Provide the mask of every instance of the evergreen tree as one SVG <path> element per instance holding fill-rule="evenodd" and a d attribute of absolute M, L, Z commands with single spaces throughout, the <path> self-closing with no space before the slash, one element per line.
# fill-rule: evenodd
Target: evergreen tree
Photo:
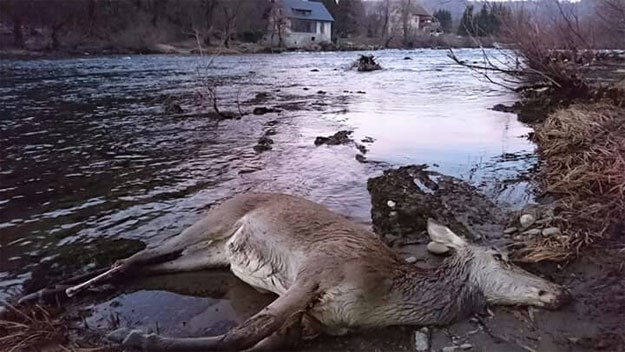
<path fill-rule="evenodd" d="M 463 13 L 457 32 L 458 35 L 466 36 L 473 35 L 473 27 L 474 29 L 473 20 L 473 5 L 467 5 Z"/>
<path fill-rule="evenodd" d="M 440 10 L 435 11 L 433 15 L 438 21 L 440 25 L 442 30 L 447 33 L 450 33 L 452 30 L 452 16 L 450 11 L 442 9 L 438 9 Z"/>
<path fill-rule="evenodd" d="M 486 4 L 484 4 L 481 9 L 479 13 L 475 17 L 473 23 L 473 27 L 472 34 L 476 36 L 484 36 L 492 34 L 491 17 L 491 13 L 488 8 Z"/>

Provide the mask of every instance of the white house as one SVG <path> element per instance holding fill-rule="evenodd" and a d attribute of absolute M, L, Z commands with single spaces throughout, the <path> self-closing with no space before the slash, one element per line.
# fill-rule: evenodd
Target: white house
<path fill-rule="evenodd" d="M 273 46 L 281 46 L 289 48 L 299 48 L 321 43 L 330 43 L 332 38 L 331 34 L 333 18 L 327 9 L 322 3 L 318 2 L 303 0 L 271 0 L 272 4 L 268 21 L 268 30 L 264 41 Z"/>

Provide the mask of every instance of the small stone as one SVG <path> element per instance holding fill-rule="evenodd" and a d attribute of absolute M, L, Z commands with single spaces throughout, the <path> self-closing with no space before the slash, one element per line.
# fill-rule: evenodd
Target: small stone
<path fill-rule="evenodd" d="M 530 236 L 535 236 L 540 235 L 542 231 L 539 229 L 531 229 L 526 231 L 522 233 L 521 234 L 521 235 Z"/>
<path fill-rule="evenodd" d="M 388 200 L 387 203 L 388 207 L 393 208 L 397 205 L 396 204 L 394 201 L 390 200 Z"/>
<path fill-rule="evenodd" d="M 427 328 L 423 328 L 415 332 L 415 351 L 422 352 L 426 352 L 430 350 L 429 341 L 429 331 Z"/>
<path fill-rule="evenodd" d="M 536 220 L 534 216 L 530 214 L 523 214 L 520 218 L 520 224 L 522 228 L 527 228 L 531 226 Z"/>
<path fill-rule="evenodd" d="M 464 350 L 468 350 L 472 349 L 473 346 L 470 344 L 468 343 L 464 343 L 466 344 L 459 345 L 460 349 Z"/>
<path fill-rule="evenodd" d="M 561 230 L 557 227 L 550 227 L 548 228 L 544 228 L 546 229 L 542 230 L 542 234 L 544 237 L 548 237 L 560 234 Z"/>
<path fill-rule="evenodd" d="M 412 264 L 416 262 L 417 260 L 417 258 L 413 256 L 411 256 L 407 258 L 406 257 L 405 261 L 410 264 Z"/>
<path fill-rule="evenodd" d="M 503 233 L 506 234 L 511 234 L 517 231 L 518 231 L 517 227 L 509 227 L 505 229 L 504 229 Z"/>
<path fill-rule="evenodd" d="M 427 246 L 427 250 L 431 253 L 439 255 L 445 254 L 445 253 L 449 252 L 449 248 L 441 244 L 431 241 L 433 242 L 429 242 Z"/>

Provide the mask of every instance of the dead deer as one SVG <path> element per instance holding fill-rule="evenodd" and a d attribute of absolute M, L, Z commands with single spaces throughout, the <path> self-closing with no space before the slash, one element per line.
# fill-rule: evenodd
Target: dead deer
<path fill-rule="evenodd" d="M 124 346 L 152 351 L 273 349 L 289 340 L 314 336 L 321 332 L 335 335 L 346 333 L 349 329 L 398 325 L 443 325 L 477 309 L 483 304 L 526 305 L 555 309 L 567 301 L 570 295 L 564 288 L 526 272 L 510 263 L 505 253 L 494 249 L 471 245 L 444 226 L 431 219 L 428 223 L 428 232 L 432 240 L 453 250 L 453 254 L 435 269 L 425 269 L 409 264 L 371 232 L 316 203 L 290 195 L 250 193 L 236 196 L 208 212 L 207 216 L 174 238 L 118 262 L 107 272 L 67 290 L 67 295 L 71 296 L 88 287 L 123 272 L 176 272 L 227 267 L 240 279 L 259 290 L 275 292 L 279 297 L 275 301 L 239 326 L 221 336 L 194 338 L 169 338 L 133 331 L 121 330 L 109 335 Z"/>

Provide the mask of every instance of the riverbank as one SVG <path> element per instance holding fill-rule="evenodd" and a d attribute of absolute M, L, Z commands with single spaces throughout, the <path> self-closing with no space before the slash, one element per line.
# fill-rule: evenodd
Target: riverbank
<path fill-rule="evenodd" d="M 382 40 L 370 38 L 357 38 L 339 41 L 339 44 L 329 43 L 316 44 L 301 48 L 268 47 L 257 43 L 232 41 L 227 48 L 222 45 L 214 46 L 198 45 L 197 41 L 193 39 L 173 42 L 141 42 L 131 46 L 113 43 L 94 42 L 89 44 L 74 45 L 70 47 L 63 47 L 53 50 L 49 48 L 28 48 L 24 49 L 12 48 L 0 48 L 0 59 L 32 59 L 53 58 L 51 59 L 119 55 L 227 55 L 260 54 L 291 52 L 314 52 L 373 51 L 391 49 L 427 49 L 466 48 L 493 47 L 494 43 L 491 38 L 483 38 L 480 42 L 468 37 L 464 37 L 453 34 L 427 35 L 415 38 L 408 48 L 397 41 L 390 42 L 386 45 L 381 45 Z"/>
<path fill-rule="evenodd" d="M 537 153 L 541 160 L 541 165 L 535 179 L 541 190 L 539 200 L 554 213 L 553 225 L 560 230 L 552 236 L 528 236 L 520 241 L 524 259 L 532 261 L 550 260 L 564 261 L 576 256 L 585 248 L 615 240 L 620 246 L 624 246 L 625 208 L 625 109 L 625 58 L 622 53 L 617 53 L 604 60 L 598 60 L 580 70 L 586 88 L 576 94 L 561 94 L 572 90 L 549 88 L 524 91 L 522 102 L 515 105 L 520 120 L 531 124 L 535 130 L 531 138 L 537 145 Z"/>

